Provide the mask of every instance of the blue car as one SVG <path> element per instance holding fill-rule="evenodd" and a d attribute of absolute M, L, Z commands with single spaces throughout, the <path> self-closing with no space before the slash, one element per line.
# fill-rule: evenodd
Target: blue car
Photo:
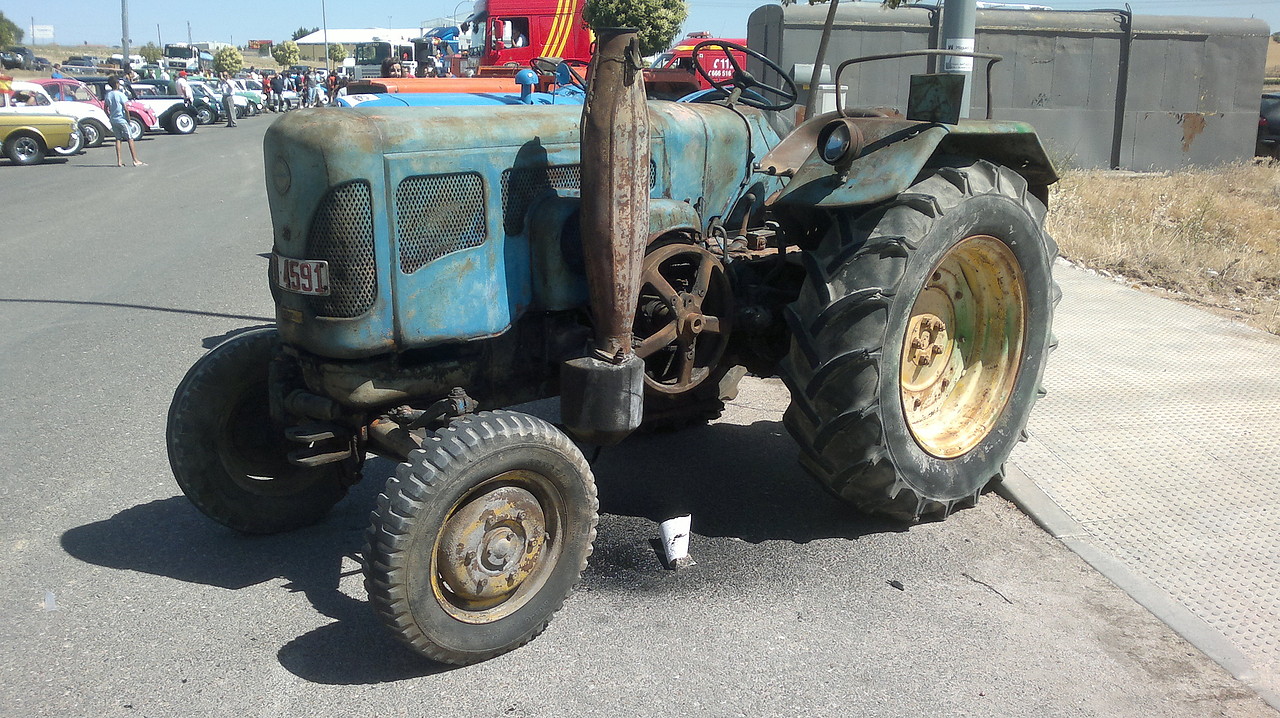
<path fill-rule="evenodd" d="M 517 74 L 515 82 L 523 87 L 521 93 L 440 93 L 436 92 L 359 94 L 339 96 L 336 103 L 342 107 L 402 107 L 502 105 L 582 105 L 585 100 L 585 91 L 576 78 L 571 76 L 567 70 L 556 70 L 558 86 L 553 92 L 536 92 L 531 89 L 540 82 L 539 74 L 526 69 Z M 568 66 L 561 64 L 560 69 Z"/>

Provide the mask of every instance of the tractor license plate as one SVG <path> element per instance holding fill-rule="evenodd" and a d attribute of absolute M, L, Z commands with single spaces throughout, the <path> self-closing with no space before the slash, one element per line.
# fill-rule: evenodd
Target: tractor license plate
<path fill-rule="evenodd" d="M 301 260 L 277 256 L 277 285 L 286 291 L 306 295 L 326 296 L 330 294 L 328 262 L 319 260 Z"/>

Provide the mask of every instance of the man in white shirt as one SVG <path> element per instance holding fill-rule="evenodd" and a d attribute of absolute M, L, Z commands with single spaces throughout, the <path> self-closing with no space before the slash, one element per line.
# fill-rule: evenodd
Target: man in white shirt
<path fill-rule="evenodd" d="M 179 71 L 178 78 L 175 84 L 178 92 L 187 107 L 193 106 L 193 94 L 188 80 L 186 71 Z"/>

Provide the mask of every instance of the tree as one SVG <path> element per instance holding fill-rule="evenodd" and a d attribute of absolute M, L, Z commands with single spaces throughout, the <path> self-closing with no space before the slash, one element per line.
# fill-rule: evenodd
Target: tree
<path fill-rule="evenodd" d="M 299 62 L 300 58 L 300 52 L 297 43 L 291 40 L 275 45 L 272 49 L 272 56 L 279 65 L 286 68 Z"/>
<path fill-rule="evenodd" d="M 24 31 L 17 25 L 0 12 L 0 46 L 7 46 L 21 43 L 24 36 Z"/>
<path fill-rule="evenodd" d="M 300 38 L 319 30 L 319 27 L 314 27 L 308 30 L 305 26 L 301 26 L 293 32 L 291 39 L 295 41 Z"/>
<path fill-rule="evenodd" d="M 1271 35 L 1271 39 L 1275 42 L 1280 43 L 1280 32 L 1276 32 Z"/>
<path fill-rule="evenodd" d="M 583 13 L 585 21 L 594 28 L 613 27 L 637 28 L 641 55 L 649 55 L 660 52 L 668 48 L 680 30 L 688 14 L 685 0 L 586 0 Z"/>
<path fill-rule="evenodd" d="M 220 73 L 225 72 L 230 74 L 234 74 L 240 71 L 244 66 L 243 54 L 235 46 L 229 46 L 218 50 L 214 57 L 214 70 Z"/>
<path fill-rule="evenodd" d="M 152 42 L 150 42 L 138 49 L 138 54 L 141 55 L 146 63 L 157 64 L 163 56 L 162 50 Z"/>
<path fill-rule="evenodd" d="M 328 58 L 335 63 L 341 63 L 346 59 L 348 52 L 344 45 L 339 43 L 329 45 Z"/>

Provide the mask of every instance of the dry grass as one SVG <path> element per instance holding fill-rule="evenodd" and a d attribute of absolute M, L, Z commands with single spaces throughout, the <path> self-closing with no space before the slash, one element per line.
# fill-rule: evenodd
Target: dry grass
<path fill-rule="evenodd" d="M 1051 191 L 1048 228 L 1060 245 L 1060 254 L 1078 264 L 1119 276 L 1143 286 L 1167 290 L 1179 298 L 1235 316 L 1251 325 L 1280 335 L 1280 162 L 1258 161 L 1209 170 L 1144 175 L 1101 171 L 1070 171 Z"/>
<path fill-rule="evenodd" d="M 1265 65 L 1265 76 L 1268 80 L 1268 84 L 1280 80 L 1280 43 L 1273 41 L 1269 41 L 1267 47 L 1267 53 Z"/>

